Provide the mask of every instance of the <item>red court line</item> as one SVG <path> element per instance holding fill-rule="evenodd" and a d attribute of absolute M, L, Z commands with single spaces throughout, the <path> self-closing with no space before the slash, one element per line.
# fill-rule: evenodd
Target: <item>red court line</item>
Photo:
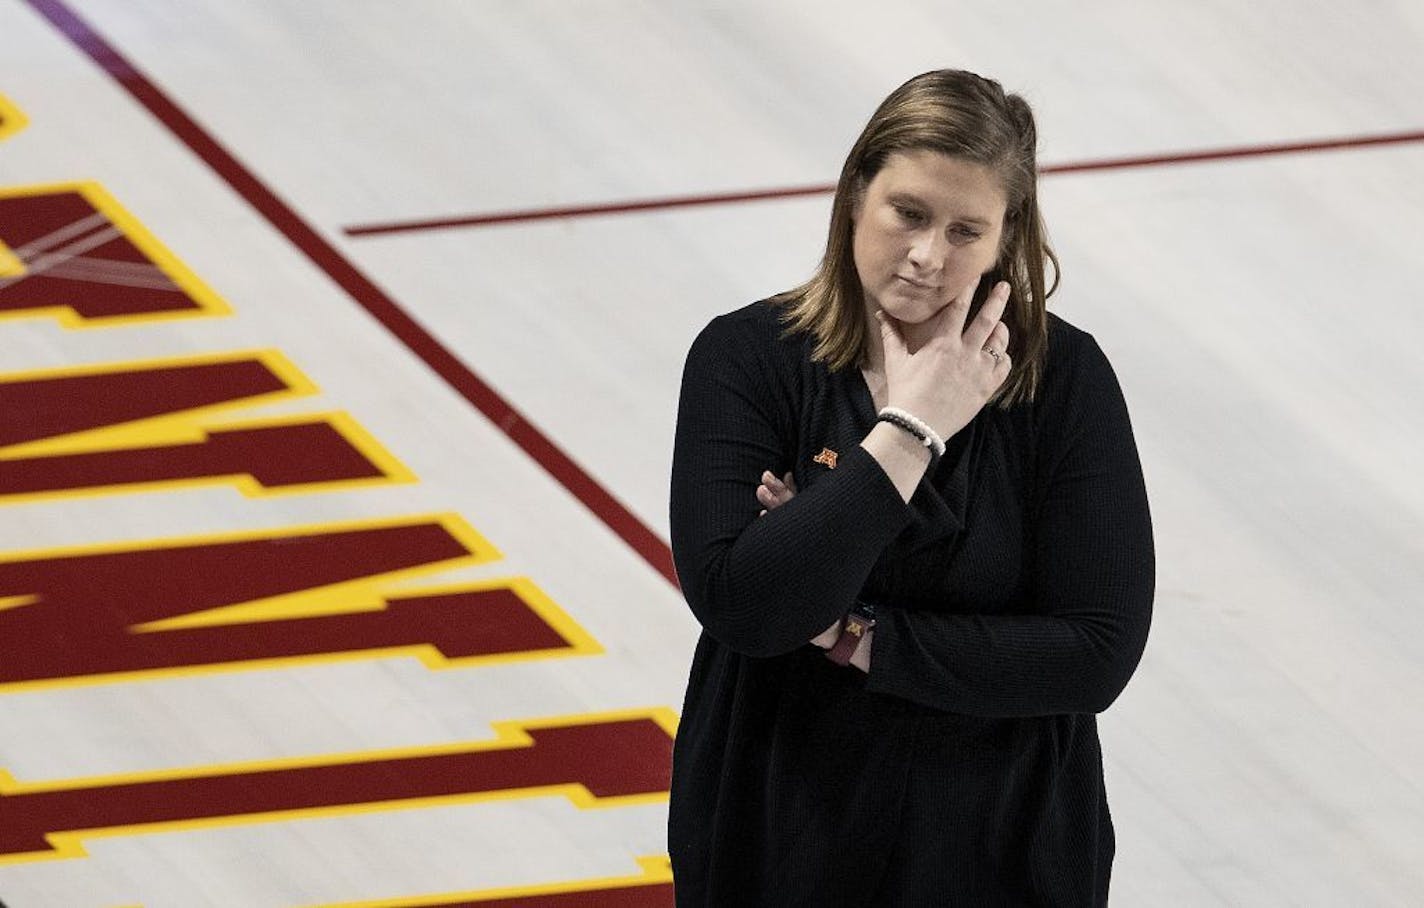
<path fill-rule="evenodd" d="M 468 227 L 668 209 L 696 206 L 791 198 L 832 193 L 836 184 L 826 184 L 719 194 L 692 195 L 565 207 L 518 210 L 479 215 L 455 216 L 348 226 L 342 232 L 354 237 L 458 227 Z M 1418 142 L 1424 141 L 1424 130 L 1271 144 L 1263 144 L 1045 165 L 1039 169 L 1042 175 L 1112 170 L 1235 159 Z"/>
<path fill-rule="evenodd" d="M 342 232 L 352 237 L 388 233 L 405 232 L 455 227 L 463 227 L 654 210 L 828 194 L 834 191 L 834 184 L 719 194 L 694 195 L 590 205 L 503 212 L 480 215 L 450 217 L 345 227 Z"/>
<path fill-rule="evenodd" d="M 322 237 L 290 207 L 61 0 L 25 0 L 39 13 L 114 79 L 274 227 L 453 388 L 478 409 L 675 587 L 677 582 L 669 546 L 573 460 Z"/>

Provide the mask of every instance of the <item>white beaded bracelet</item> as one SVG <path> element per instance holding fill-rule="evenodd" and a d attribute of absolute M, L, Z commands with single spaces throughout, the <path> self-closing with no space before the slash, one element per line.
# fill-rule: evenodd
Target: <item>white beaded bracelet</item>
<path fill-rule="evenodd" d="M 943 456 L 945 452 L 945 442 L 928 424 L 906 411 L 896 407 L 885 407 L 878 412 L 878 420 L 889 422 L 916 436 L 926 447 L 930 448 L 935 457 Z"/>

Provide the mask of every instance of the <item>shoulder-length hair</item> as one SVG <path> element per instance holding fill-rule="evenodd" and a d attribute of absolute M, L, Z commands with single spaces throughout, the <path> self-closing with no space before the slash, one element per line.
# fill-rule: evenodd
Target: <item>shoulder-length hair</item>
<path fill-rule="evenodd" d="M 1006 94 L 999 83 L 962 70 L 940 70 L 917 75 L 889 94 L 872 116 L 847 156 L 836 188 L 825 254 L 815 274 L 805 284 L 772 298 L 786 310 L 781 315 L 790 333 L 809 332 L 815 340 L 812 357 L 834 371 L 863 363 L 867 350 L 865 302 L 852 251 L 855 212 L 868 184 L 893 153 L 928 150 L 989 167 L 1001 179 L 1008 205 L 996 264 L 979 284 L 972 311 L 976 311 L 998 280 L 1006 280 L 1011 288 L 1004 319 L 1010 332 L 1011 373 L 993 399 L 1001 408 L 1034 399 L 1041 379 L 1047 344 L 1046 300 L 1059 285 L 1059 263 L 1048 242 L 1037 202 L 1036 128 L 1030 107 L 1020 95 Z M 1053 285 L 1045 289 L 1046 263 L 1054 264 Z"/>

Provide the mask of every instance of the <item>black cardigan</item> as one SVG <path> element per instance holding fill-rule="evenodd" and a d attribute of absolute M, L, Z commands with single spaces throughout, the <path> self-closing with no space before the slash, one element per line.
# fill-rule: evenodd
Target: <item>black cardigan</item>
<path fill-rule="evenodd" d="M 777 308 L 765 300 L 712 320 L 691 346 L 683 376 L 672 473 L 671 518 L 673 553 L 684 595 L 702 625 L 675 749 L 668 835 L 679 905 L 746 906 L 1095 905 L 1105 903 L 1114 842 L 1105 796 L 1095 716 L 1115 699 L 1137 666 L 1147 637 L 1155 582 L 1152 534 L 1144 484 L 1124 400 L 1110 365 L 1092 337 L 1051 314 L 1046 369 L 1036 403 L 1004 410 L 988 407 L 956 435 L 906 505 L 883 470 L 859 444 L 875 425 L 874 403 L 858 368 L 833 372 L 811 360 L 808 336 L 785 337 Z M 858 595 L 879 605 L 869 674 L 834 666 L 808 641 L 843 615 Z M 779 475 L 792 468 L 801 492 L 761 518 L 754 491 L 767 468 Z M 834 468 L 816 459 L 825 449 L 836 453 Z"/>

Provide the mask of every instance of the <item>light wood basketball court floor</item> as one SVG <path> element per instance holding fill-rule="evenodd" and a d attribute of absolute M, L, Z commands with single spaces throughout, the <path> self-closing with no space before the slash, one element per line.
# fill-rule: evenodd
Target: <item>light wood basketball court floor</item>
<path fill-rule="evenodd" d="M 917 71 L 952 65 L 990 74 L 1029 97 L 1039 116 L 1045 212 L 1065 273 L 1052 310 L 1096 335 L 1127 391 L 1152 500 L 1160 565 L 1154 629 L 1139 674 L 1101 721 L 1117 840 L 1114 905 L 1424 905 L 1424 356 L 1424 5 L 1414 2 L 826 3 L 394 0 L 0 0 L 0 899 L 8 908 L 671 905 L 664 832 L 668 758 L 696 628 L 672 581 L 665 499 L 678 380 L 688 342 L 711 317 L 801 281 L 818 260 L 832 183 L 849 144 L 883 94 Z"/>

